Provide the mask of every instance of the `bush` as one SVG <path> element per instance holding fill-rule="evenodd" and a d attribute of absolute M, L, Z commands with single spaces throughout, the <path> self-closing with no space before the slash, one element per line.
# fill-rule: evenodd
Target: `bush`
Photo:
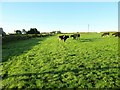
<path fill-rule="evenodd" d="M 29 39 L 31 38 L 42 37 L 46 37 L 51 35 L 47 34 L 28 34 L 24 35 L 26 34 L 22 35 L 24 34 L 20 35 L 15 34 L 13 35 L 7 35 L 3 37 L 2 36 L 2 41 L 3 45 L 4 43 L 16 41 Z"/>
<path fill-rule="evenodd" d="M 37 37 L 37 36 L 33 34 L 34 35 L 7 35 L 3 37 L 2 38 L 2 43 L 12 42 L 15 41 L 24 40 Z"/>

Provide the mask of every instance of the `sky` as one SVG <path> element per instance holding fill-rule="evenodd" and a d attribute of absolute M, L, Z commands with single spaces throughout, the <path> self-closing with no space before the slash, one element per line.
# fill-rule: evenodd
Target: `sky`
<path fill-rule="evenodd" d="M 15 29 L 16 30 L 20 30 L 24 29 L 27 31 L 31 29 L 29 28 L 37 28 L 37 30 L 41 32 L 46 32 L 57 31 L 59 30 L 63 32 L 93 32 L 112 31 L 117 31 L 118 29 L 118 2 L 1 2 L 0 5 L 0 10 L 1 8 L 0 15 L 0 20 L 3 22 L 0 22 L 0 25 L 6 33 L 13 33 Z M 88 27 L 89 25 L 89 29 Z"/>

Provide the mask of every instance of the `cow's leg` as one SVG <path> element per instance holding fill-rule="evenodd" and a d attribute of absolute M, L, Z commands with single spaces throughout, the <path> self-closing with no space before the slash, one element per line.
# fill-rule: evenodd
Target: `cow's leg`
<path fill-rule="evenodd" d="M 64 39 L 64 43 L 66 40 L 67 39 Z"/>

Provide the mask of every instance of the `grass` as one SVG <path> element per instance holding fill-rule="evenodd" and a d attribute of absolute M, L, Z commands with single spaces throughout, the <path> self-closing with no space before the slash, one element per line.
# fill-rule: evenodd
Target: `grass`
<path fill-rule="evenodd" d="M 52 88 L 60 89 L 67 88 L 120 88 L 120 73 L 118 72 L 120 68 L 118 64 L 119 64 L 118 60 L 119 56 L 118 49 L 118 39 L 119 38 L 110 36 L 111 37 L 101 37 L 100 34 L 81 34 L 81 38 L 78 40 L 74 40 L 71 38 L 67 39 L 66 42 L 60 41 L 57 34 L 57 36 L 52 36 L 48 38 L 36 38 L 28 40 L 21 41 L 10 43 L 6 45 L 3 46 L 3 62 L 0 68 L 2 71 L 2 87 L 5 89 L 12 88 L 16 89 L 17 88 L 27 89 L 34 88 L 43 88 L 41 89 Z"/>

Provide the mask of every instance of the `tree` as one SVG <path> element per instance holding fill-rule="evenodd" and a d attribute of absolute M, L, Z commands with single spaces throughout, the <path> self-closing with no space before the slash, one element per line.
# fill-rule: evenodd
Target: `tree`
<path fill-rule="evenodd" d="M 26 34 L 28 32 L 24 29 L 22 29 L 22 34 Z"/>
<path fill-rule="evenodd" d="M 55 31 L 50 32 L 53 34 L 54 34 L 57 32 Z"/>
<path fill-rule="evenodd" d="M 1 33 L 3 37 L 4 36 L 7 34 L 3 31 L 3 28 L 0 28 L 0 35 Z"/>
<path fill-rule="evenodd" d="M 61 31 L 56 31 L 58 35 L 59 33 L 60 35 Z"/>
<path fill-rule="evenodd" d="M 23 33 L 19 30 L 16 30 L 15 33 L 17 34 L 21 34 Z"/>
<path fill-rule="evenodd" d="M 30 28 L 30 31 L 27 32 L 27 34 L 40 34 L 40 32 L 35 28 Z"/>

